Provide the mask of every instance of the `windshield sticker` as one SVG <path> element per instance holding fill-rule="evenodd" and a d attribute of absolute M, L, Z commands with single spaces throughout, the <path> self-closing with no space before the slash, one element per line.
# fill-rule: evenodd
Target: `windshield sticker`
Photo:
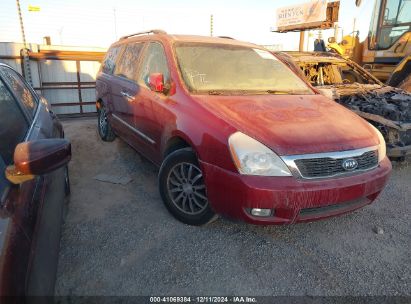
<path fill-rule="evenodd" d="M 258 49 L 253 49 L 261 58 L 266 59 L 273 60 L 277 61 L 277 59 L 274 55 L 273 56 L 270 52 Z"/>
<path fill-rule="evenodd" d="M 198 81 L 199 82 L 202 84 L 210 83 L 206 79 L 207 74 L 198 72 L 199 71 L 191 70 L 184 71 L 190 79 L 191 82 L 194 83 Z"/>

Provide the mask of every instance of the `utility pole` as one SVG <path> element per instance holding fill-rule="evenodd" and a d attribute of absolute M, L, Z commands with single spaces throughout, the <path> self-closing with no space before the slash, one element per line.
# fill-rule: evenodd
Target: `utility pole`
<path fill-rule="evenodd" d="M 117 9 L 113 8 L 114 24 L 115 36 L 115 40 L 119 39 L 118 38 L 117 33 L 117 21 L 116 14 L 116 10 Z"/>
<path fill-rule="evenodd" d="M 213 14 L 211 14 L 210 17 L 210 36 L 213 37 Z"/>
<path fill-rule="evenodd" d="M 23 70 L 22 72 L 26 80 L 33 86 L 31 74 L 29 57 L 28 53 L 29 51 L 27 47 L 27 45 L 24 28 L 23 19 L 21 11 L 20 2 L 19 0 L 16 0 L 17 7 L 20 24 L 21 33 L 24 47 L 21 51 L 21 55 L 23 58 Z"/>
<path fill-rule="evenodd" d="M 334 25 L 334 37 L 336 42 L 340 41 L 339 40 L 339 27 L 338 22 L 335 22 Z"/>
<path fill-rule="evenodd" d="M 16 0 L 18 13 L 20 24 L 21 33 L 24 46 L 24 48 L 27 48 L 25 33 L 24 28 L 23 20 L 21 11 L 20 4 L 19 0 Z"/>
<path fill-rule="evenodd" d="M 62 36 L 63 38 L 62 34 L 64 29 L 64 26 L 61 27 L 61 29 L 60 27 L 58 31 L 60 40 L 60 45 L 63 45 L 63 40 Z"/>

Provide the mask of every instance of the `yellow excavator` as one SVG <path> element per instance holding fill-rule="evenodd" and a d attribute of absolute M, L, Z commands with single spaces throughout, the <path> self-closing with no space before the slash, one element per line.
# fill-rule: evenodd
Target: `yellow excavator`
<path fill-rule="evenodd" d="M 337 43 L 335 37 L 331 37 L 329 40 L 328 48 L 347 58 L 349 58 L 361 65 L 379 79 L 391 86 L 398 87 L 411 92 L 411 0 L 375 0 L 368 37 L 362 42 L 359 41 L 358 31 L 343 37 L 342 41 Z M 356 5 L 360 6 L 361 0 L 356 0 Z"/>

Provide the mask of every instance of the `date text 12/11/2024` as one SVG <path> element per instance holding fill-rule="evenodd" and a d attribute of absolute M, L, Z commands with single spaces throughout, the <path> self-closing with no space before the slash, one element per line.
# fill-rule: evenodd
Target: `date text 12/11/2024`
<path fill-rule="evenodd" d="M 150 297 L 150 303 L 257 303 L 256 298 L 252 297 L 237 296 L 227 297 L 213 297 L 203 296 L 191 297 L 181 296 L 183 297 L 175 296 L 167 296 L 163 297 Z"/>

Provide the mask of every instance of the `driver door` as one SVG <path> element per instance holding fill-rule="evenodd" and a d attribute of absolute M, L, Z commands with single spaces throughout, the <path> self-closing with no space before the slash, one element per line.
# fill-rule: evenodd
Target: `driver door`
<path fill-rule="evenodd" d="M 151 160 L 157 163 L 161 160 L 160 149 L 163 119 L 162 119 L 165 109 L 165 105 L 168 97 L 162 93 L 152 91 L 149 86 L 149 76 L 154 73 L 162 73 L 165 85 L 170 82 L 170 74 L 167 60 L 163 45 L 159 42 L 150 42 L 144 51 L 138 76 L 137 82 L 140 89 L 136 96 L 136 101 L 132 106 L 134 111 L 137 115 L 134 116 L 134 127 L 141 132 L 145 142 L 146 152 Z"/>
<path fill-rule="evenodd" d="M 39 103 L 39 97 L 28 85 L 20 75 L 9 67 L 4 65 L 0 65 L 0 230 L 0 296 L 47 295 L 53 295 L 57 264 L 64 196 L 64 168 L 58 169 L 48 174 L 37 176 L 18 185 L 11 184 L 5 177 L 5 171 L 8 166 L 13 165 L 15 148 L 19 143 L 56 136 L 59 132 L 53 123 L 54 119 L 43 103 Z M 36 127 L 41 133 L 35 132 Z"/>

